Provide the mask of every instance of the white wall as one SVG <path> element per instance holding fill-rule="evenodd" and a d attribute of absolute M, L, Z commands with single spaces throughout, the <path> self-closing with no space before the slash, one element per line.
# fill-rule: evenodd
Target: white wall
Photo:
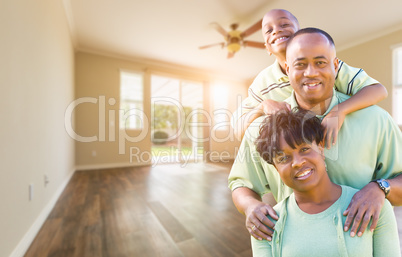
<path fill-rule="evenodd" d="M 0 5 L 0 43 L 0 84 L 1 90 L 0 113 L 0 170 L 0 256 L 19 256 L 23 254 L 41 225 L 74 169 L 74 143 L 65 132 L 64 123 L 64 112 L 74 95 L 74 53 L 66 17 L 61 0 L 4 0 Z M 34 196 L 31 202 L 28 198 L 28 187 L 31 182 L 34 186 Z M 49 176 L 50 183 L 44 187 L 44 174 Z"/>

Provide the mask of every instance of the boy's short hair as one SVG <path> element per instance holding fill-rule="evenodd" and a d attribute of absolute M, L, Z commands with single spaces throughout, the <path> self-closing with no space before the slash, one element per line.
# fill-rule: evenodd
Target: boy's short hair
<path fill-rule="evenodd" d="M 256 148 L 261 157 L 270 164 L 274 164 L 273 160 L 276 154 L 280 151 L 279 144 L 281 136 L 283 136 L 288 145 L 295 149 L 297 145 L 304 143 L 310 144 L 314 142 L 319 145 L 323 141 L 324 133 L 324 128 L 321 124 L 321 121 L 311 112 L 300 108 L 296 108 L 290 111 L 288 110 L 281 110 L 272 114 L 268 114 L 260 126 L 260 133 L 256 141 Z"/>

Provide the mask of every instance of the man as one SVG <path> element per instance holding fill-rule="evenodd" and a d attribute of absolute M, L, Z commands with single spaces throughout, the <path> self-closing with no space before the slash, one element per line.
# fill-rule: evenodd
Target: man
<path fill-rule="evenodd" d="M 288 106 L 283 100 L 287 99 L 290 95 L 292 91 L 285 69 L 286 53 L 286 47 L 289 39 L 299 28 L 299 23 L 295 16 L 286 10 L 278 9 L 273 9 L 265 14 L 262 21 L 262 30 L 266 48 L 269 54 L 276 57 L 275 63 L 260 72 L 252 84 L 249 89 L 249 95 L 235 113 L 232 118 L 232 125 L 236 136 L 241 139 L 248 126 L 258 117 Z M 326 129 L 326 136 L 325 141 L 328 148 L 336 141 L 337 133 L 343 122 L 344 116 L 352 112 L 377 103 L 387 96 L 386 88 L 370 77 L 361 69 L 351 67 L 341 61 L 334 85 L 337 90 L 348 95 L 353 95 L 350 99 L 340 104 L 337 109 L 328 114 L 322 123 Z M 337 117 L 336 122 L 331 122 L 331 117 Z"/>
<path fill-rule="evenodd" d="M 351 229 L 350 236 L 361 236 L 372 218 L 371 230 L 375 229 L 385 197 L 394 205 L 402 205 L 402 159 L 399 155 L 402 151 L 402 133 L 388 113 L 375 105 L 361 110 L 353 112 L 346 116 L 343 125 L 339 131 L 338 139 L 334 147 L 325 150 L 325 160 L 331 180 L 335 183 L 361 189 L 354 196 L 348 208 L 344 213 L 347 217 L 344 227 L 345 231 Z M 329 113 L 341 103 L 346 101 L 349 97 L 334 90 L 333 86 L 339 67 L 339 63 L 332 38 L 326 32 L 313 28 L 308 28 L 296 32 L 293 38 L 289 39 L 286 57 L 286 69 L 293 92 L 291 96 L 285 100 L 291 108 L 298 107 L 312 111 L 321 119 L 325 118 Z M 266 214 L 277 220 L 276 214 L 270 205 L 262 202 L 261 197 L 267 193 L 272 193 L 276 201 L 280 201 L 289 195 L 291 191 L 280 179 L 274 167 L 264 162 L 257 152 L 254 142 L 259 133 L 259 125 L 263 117 L 255 120 L 247 130 L 229 176 L 229 185 L 232 190 L 233 201 L 240 212 L 246 215 L 246 225 L 251 235 L 260 240 L 264 238 L 270 241 L 274 224 L 266 217 Z"/>

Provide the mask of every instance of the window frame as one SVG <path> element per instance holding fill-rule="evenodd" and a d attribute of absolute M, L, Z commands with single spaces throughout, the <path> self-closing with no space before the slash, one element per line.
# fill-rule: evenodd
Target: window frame
<path fill-rule="evenodd" d="M 392 84 L 393 85 L 392 92 L 392 116 L 397 124 L 402 127 L 402 44 L 399 44 L 392 47 L 392 58 L 393 62 L 392 67 L 392 78 L 393 76 Z"/>
<path fill-rule="evenodd" d="M 144 107 L 145 97 L 144 99 L 145 91 L 144 93 L 145 87 L 145 76 L 144 72 L 130 70 L 126 70 L 120 69 L 119 72 L 119 111 L 120 109 L 119 116 L 119 130 L 141 130 L 145 128 L 144 119 Z M 123 86 L 122 82 L 124 74 L 140 77 L 142 91 L 141 100 L 131 99 L 128 97 L 123 97 L 122 92 L 122 86 Z M 134 121 L 132 124 L 127 119 L 126 115 L 132 116 L 133 114 L 140 118 L 139 122 Z M 127 111 L 123 108 L 123 104 L 133 105 L 141 107 L 137 108 L 132 108 Z M 126 118 L 123 123 L 122 118 Z M 127 126 L 127 122 L 129 122 L 129 126 Z"/>

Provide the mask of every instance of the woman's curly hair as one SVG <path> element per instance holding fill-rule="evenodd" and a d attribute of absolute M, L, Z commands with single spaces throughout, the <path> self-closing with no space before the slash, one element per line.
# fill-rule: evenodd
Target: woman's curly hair
<path fill-rule="evenodd" d="M 279 144 L 281 136 L 283 136 L 288 145 L 294 148 L 303 143 L 310 143 L 314 142 L 318 144 L 323 141 L 324 129 L 319 118 L 316 117 L 314 113 L 300 108 L 296 108 L 292 110 L 281 110 L 272 114 L 268 114 L 260 126 L 260 132 L 258 137 L 255 142 L 257 151 L 264 160 L 270 164 L 273 164 L 273 159 L 278 151 L 280 151 Z"/>

